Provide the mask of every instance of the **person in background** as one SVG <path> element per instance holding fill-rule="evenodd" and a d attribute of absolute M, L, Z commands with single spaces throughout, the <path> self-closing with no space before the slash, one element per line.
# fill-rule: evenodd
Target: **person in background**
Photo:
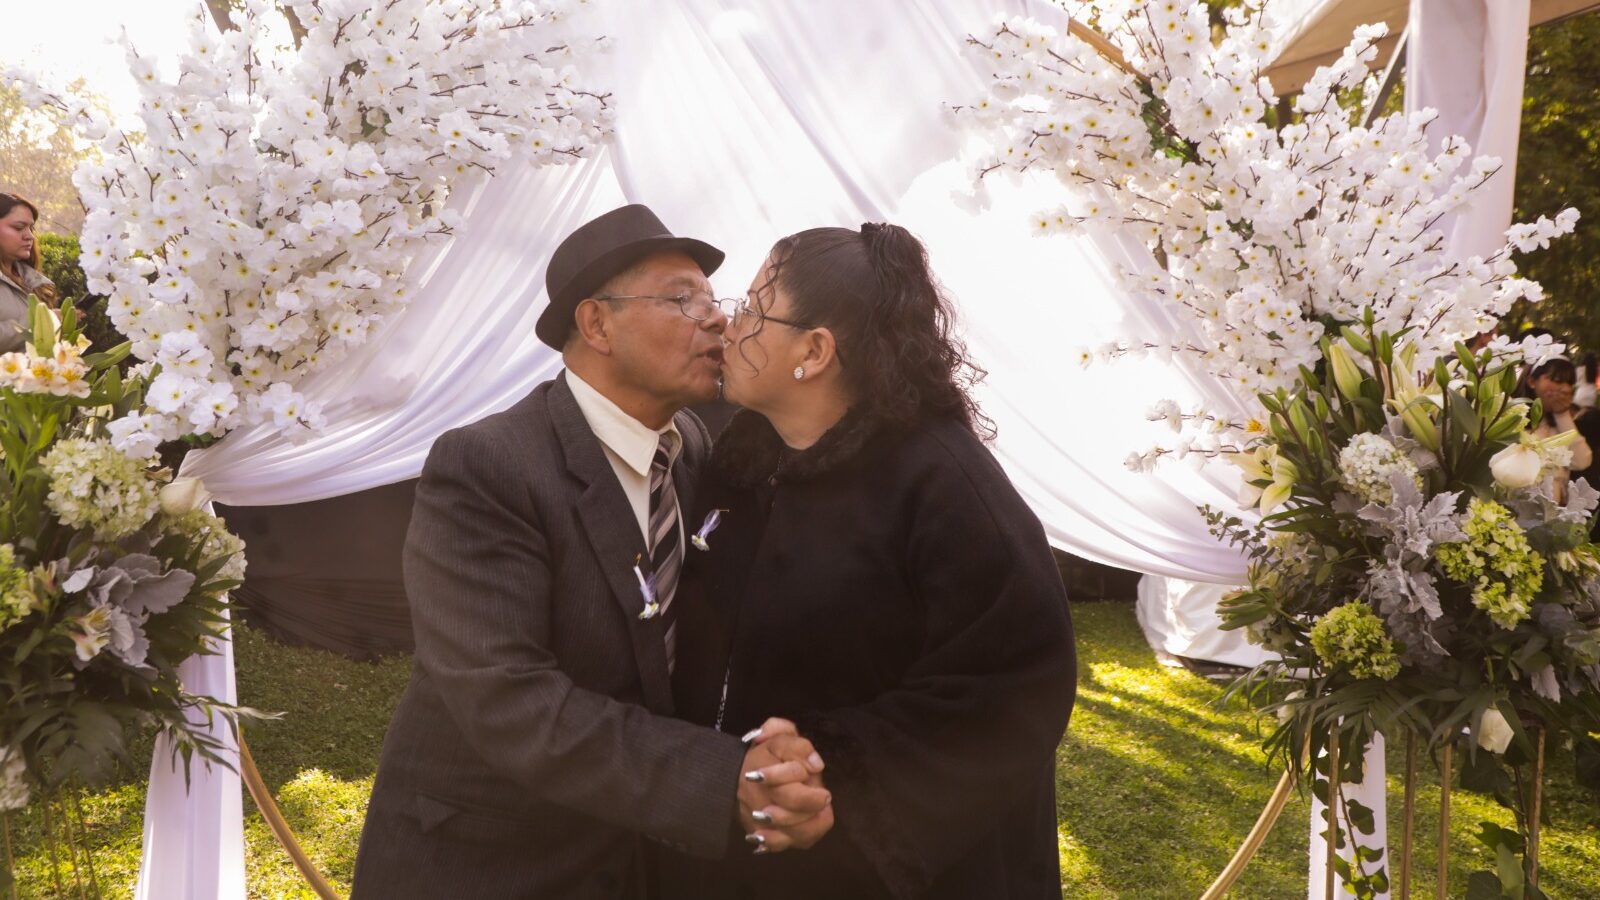
<path fill-rule="evenodd" d="M 26 343 L 24 332 L 27 326 L 29 296 L 34 295 L 52 307 L 57 299 L 54 284 L 40 270 L 39 250 L 34 231 L 38 216 L 37 206 L 14 194 L 0 193 L 0 353 L 20 351 Z"/>
<path fill-rule="evenodd" d="M 1595 380 L 1597 372 L 1597 355 L 1591 351 L 1583 356 L 1584 365 L 1578 370 L 1579 380 L 1574 393 L 1574 403 L 1579 406 L 1574 415 L 1574 425 L 1591 451 L 1591 458 L 1595 448 L 1600 448 L 1600 409 L 1595 408 L 1594 399 L 1596 393 Z M 1591 465 L 1586 468 L 1574 466 L 1569 475 L 1571 480 L 1583 479 L 1590 486 L 1600 490 L 1600 460 L 1592 459 Z M 1600 519 L 1591 528 L 1591 540 L 1600 540 Z M 1590 402 L 1586 406 L 1578 402 L 1587 392 Z"/>
<path fill-rule="evenodd" d="M 1561 356 L 1550 359 L 1528 372 L 1522 394 L 1538 398 L 1543 408 L 1543 417 L 1532 427 L 1533 435 L 1539 439 L 1578 429 L 1574 418 L 1578 411 L 1573 404 L 1577 369 L 1568 357 Z M 1587 470 L 1594 464 L 1590 444 L 1581 437 L 1568 446 L 1571 452 L 1571 465 L 1556 472 L 1555 495 L 1558 502 L 1564 500 L 1566 485 L 1572 473 Z"/>
<path fill-rule="evenodd" d="M 1595 383 L 1597 356 L 1593 351 L 1583 354 L 1581 365 L 1577 368 L 1577 379 L 1574 395 L 1574 404 L 1581 409 L 1586 410 L 1595 407 L 1597 391 Z"/>

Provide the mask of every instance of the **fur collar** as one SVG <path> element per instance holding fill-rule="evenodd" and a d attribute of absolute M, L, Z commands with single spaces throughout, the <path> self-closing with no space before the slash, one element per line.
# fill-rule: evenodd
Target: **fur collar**
<path fill-rule="evenodd" d="M 885 430 L 880 422 L 857 409 L 852 409 L 811 447 L 797 452 L 788 448 L 765 417 L 748 410 L 739 410 L 715 441 L 711 464 L 713 470 L 736 487 L 748 488 L 764 484 L 803 481 L 840 468 L 856 458 L 867 444 Z"/>

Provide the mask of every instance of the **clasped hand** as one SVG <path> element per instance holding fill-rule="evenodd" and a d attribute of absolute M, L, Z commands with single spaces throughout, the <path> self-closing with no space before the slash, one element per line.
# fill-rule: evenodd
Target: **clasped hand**
<path fill-rule="evenodd" d="M 755 853 L 780 852 L 787 849 L 806 849 L 814 845 L 834 826 L 830 795 L 822 780 L 823 762 L 810 741 L 799 735 L 793 722 L 772 717 L 766 721 L 752 740 L 745 759 L 738 791 L 738 818 Z"/>

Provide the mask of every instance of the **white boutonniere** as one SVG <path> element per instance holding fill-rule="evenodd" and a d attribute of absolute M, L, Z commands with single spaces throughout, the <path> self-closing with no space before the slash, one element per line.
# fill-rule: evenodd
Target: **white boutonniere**
<path fill-rule="evenodd" d="M 691 544 L 697 549 L 704 552 L 709 550 L 707 539 L 716 529 L 720 523 L 722 515 L 725 510 L 719 509 L 714 509 L 707 515 L 700 528 L 690 539 Z"/>
<path fill-rule="evenodd" d="M 657 599 L 655 582 L 656 576 L 653 570 L 648 577 L 643 573 L 641 566 L 642 556 L 636 556 L 633 572 L 638 580 L 644 604 L 638 618 L 643 621 L 656 617 L 660 612 L 660 605 Z"/>

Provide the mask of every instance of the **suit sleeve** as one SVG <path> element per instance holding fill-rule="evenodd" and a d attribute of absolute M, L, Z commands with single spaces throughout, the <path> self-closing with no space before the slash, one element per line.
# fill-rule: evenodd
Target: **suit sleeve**
<path fill-rule="evenodd" d="M 526 459 L 471 432 L 457 431 L 442 436 L 431 451 L 418 487 L 404 558 L 404 574 L 414 622 L 417 665 L 436 686 L 468 743 L 493 768 L 540 798 L 650 837 L 691 854 L 715 858 L 724 853 L 745 749 L 737 738 L 666 717 L 574 685 L 551 651 L 551 562 L 544 532 L 516 474 Z"/>
<path fill-rule="evenodd" d="M 922 609 L 920 656 L 897 687 L 862 705 L 802 715 L 800 725 L 828 763 L 824 777 L 835 798 L 837 828 L 866 858 L 892 897 L 919 897 L 947 864 L 962 857 L 987 830 L 1039 800 L 1053 783 L 1055 752 L 1067 724 L 1075 693 L 1075 661 L 1065 591 L 1038 522 L 998 475 L 980 491 L 954 464 L 925 478 L 913 512 L 906 567 Z"/>

